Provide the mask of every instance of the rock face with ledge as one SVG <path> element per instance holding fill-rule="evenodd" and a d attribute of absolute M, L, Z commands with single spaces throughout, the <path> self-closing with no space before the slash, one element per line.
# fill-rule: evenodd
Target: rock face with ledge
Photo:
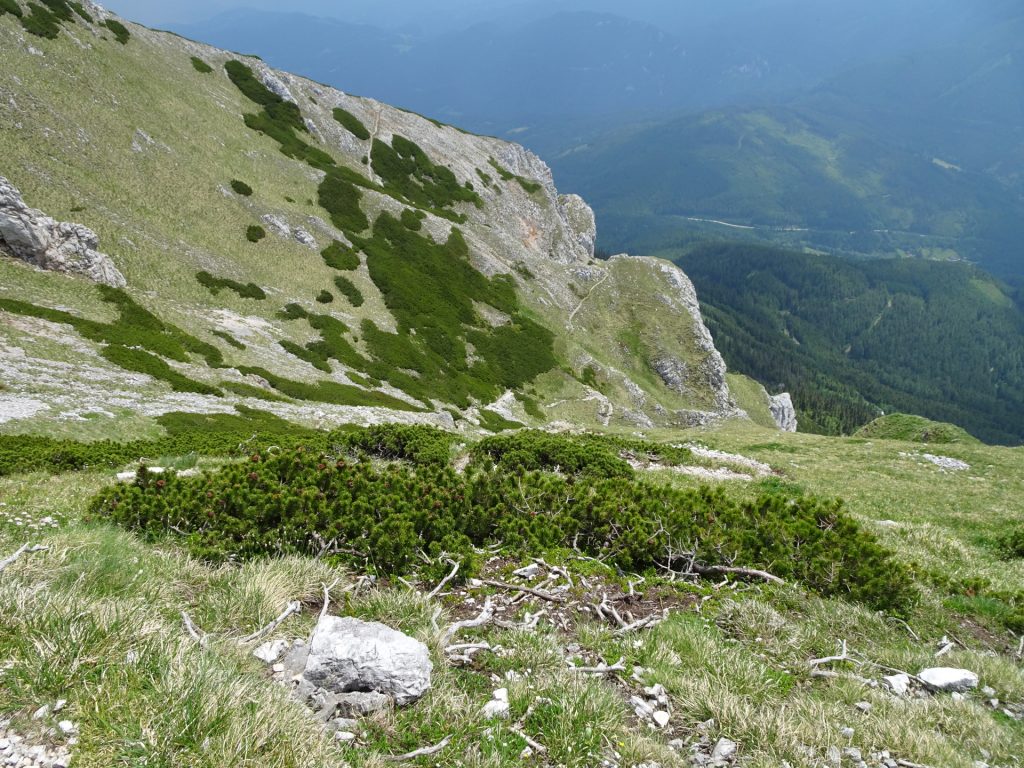
<path fill-rule="evenodd" d="M 87 277 L 95 282 L 115 287 L 125 287 L 126 281 L 109 256 L 98 251 L 98 235 L 83 225 L 56 221 L 38 210 L 30 208 L 23 200 L 19 191 L 5 178 L 0 175 L 0 252 L 22 260 L 43 269 Z"/>
<path fill-rule="evenodd" d="M 427 647 L 422 643 L 381 623 L 363 621 L 349 617 L 326 616 L 318 623 L 310 645 L 303 678 L 330 693 L 373 692 L 388 695 L 399 705 L 407 705 L 419 699 L 431 686 L 432 664 Z"/>
<path fill-rule="evenodd" d="M 770 396 L 769 401 L 770 411 L 776 423 L 782 431 L 787 432 L 796 433 L 798 426 L 796 412 L 789 393 L 782 393 L 778 395 Z"/>

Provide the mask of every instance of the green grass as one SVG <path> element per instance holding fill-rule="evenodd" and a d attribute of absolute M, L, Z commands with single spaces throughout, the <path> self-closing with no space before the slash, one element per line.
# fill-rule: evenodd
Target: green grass
<path fill-rule="evenodd" d="M 896 440 L 909 442 L 943 444 L 956 443 L 975 443 L 980 442 L 964 430 L 954 425 L 935 422 L 922 417 L 906 414 L 892 414 L 878 418 L 856 432 L 854 437 L 869 439 Z"/>

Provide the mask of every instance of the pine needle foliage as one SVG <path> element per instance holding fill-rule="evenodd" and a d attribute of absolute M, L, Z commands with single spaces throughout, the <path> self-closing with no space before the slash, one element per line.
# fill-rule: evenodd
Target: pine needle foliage
<path fill-rule="evenodd" d="M 265 300 L 267 296 L 263 289 L 253 283 L 243 284 L 227 278 L 218 278 L 205 271 L 201 271 L 196 274 L 197 281 L 209 290 L 213 295 L 217 295 L 221 290 L 226 289 L 233 291 L 241 298 L 245 298 L 257 300 Z"/>
<path fill-rule="evenodd" d="M 318 552 L 328 540 L 374 564 L 381 573 L 405 573 L 422 550 L 435 557 L 445 551 L 464 560 L 467 577 L 475 571 L 474 547 L 496 546 L 506 553 L 532 553 L 573 545 L 585 554 L 637 573 L 657 566 L 684 567 L 672 554 L 684 541 L 698 564 L 760 567 L 826 596 L 844 597 L 889 612 L 907 611 L 917 596 L 908 570 L 843 511 L 841 503 L 777 494 L 739 502 L 719 490 L 682 491 L 629 478 L 568 478 L 549 473 L 472 472 L 462 475 L 434 460 L 434 446 L 424 462 L 380 465 L 354 459 L 345 452 L 351 439 L 326 454 L 300 449 L 269 456 L 255 452 L 248 461 L 197 477 L 154 477 L 141 473 L 135 483 L 104 490 L 89 506 L 96 519 L 110 519 L 155 539 L 175 530 L 193 554 L 214 560 Z M 410 442 L 395 435 L 357 438 L 399 453 L 412 453 Z"/>
<path fill-rule="evenodd" d="M 344 127 L 357 138 L 364 141 L 369 139 L 371 135 L 363 122 L 353 114 L 339 107 L 333 110 L 333 115 L 336 121 Z"/>

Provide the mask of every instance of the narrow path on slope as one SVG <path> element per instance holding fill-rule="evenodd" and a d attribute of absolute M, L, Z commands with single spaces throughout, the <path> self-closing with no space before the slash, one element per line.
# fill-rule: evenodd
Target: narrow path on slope
<path fill-rule="evenodd" d="M 610 269 L 605 271 L 603 276 L 587 293 L 579 302 L 568 318 L 568 327 L 572 331 L 574 319 L 583 306 L 583 305 L 600 286 L 607 280 L 610 275 Z"/>

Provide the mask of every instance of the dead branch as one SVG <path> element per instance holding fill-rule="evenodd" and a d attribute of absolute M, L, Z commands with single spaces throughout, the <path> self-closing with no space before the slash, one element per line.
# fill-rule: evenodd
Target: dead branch
<path fill-rule="evenodd" d="M 704 566 L 693 564 L 692 567 L 694 572 L 700 575 L 717 576 L 736 576 L 749 578 L 753 578 L 780 585 L 787 583 L 782 579 L 772 574 L 762 570 L 738 567 L 724 566 Z"/>
<path fill-rule="evenodd" d="M 433 755 L 445 749 L 450 743 L 453 737 L 450 734 L 437 744 L 429 747 L 421 748 L 405 754 L 394 756 L 383 756 L 383 759 L 388 762 L 407 762 L 421 757 Z"/>
<path fill-rule="evenodd" d="M 547 753 L 547 748 L 527 735 L 521 726 L 517 725 L 514 725 L 509 728 L 518 735 L 537 753 Z"/>
<path fill-rule="evenodd" d="M 614 635 L 621 636 L 642 629 L 656 626 L 668 618 L 668 609 L 664 609 L 663 614 L 653 614 L 615 630 Z"/>
<path fill-rule="evenodd" d="M 429 600 L 432 599 L 438 595 L 448 582 L 450 582 L 457 574 L 460 567 L 460 563 L 449 559 L 446 561 L 453 565 L 452 571 L 445 577 L 442 580 L 425 598 Z"/>
<path fill-rule="evenodd" d="M 921 638 L 911 627 L 908 622 L 897 617 L 888 617 L 887 620 L 893 622 L 900 624 L 904 626 L 913 639 L 919 643 L 921 642 Z"/>
<path fill-rule="evenodd" d="M 1024 659 L 1024 636 L 1022 636 L 1015 656 L 1019 659 Z"/>
<path fill-rule="evenodd" d="M 550 602 L 561 603 L 565 602 L 563 598 L 551 594 L 538 589 L 527 587 L 514 585 L 494 580 L 483 580 L 484 584 L 507 590 L 515 591 L 528 594 Z"/>
<path fill-rule="evenodd" d="M 841 651 L 839 655 L 820 658 L 811 660 L 807 663 L 812 667 L 817 667 L 822 665 L 851 660 L 848 653 L 848 647 L 847 642 L 845 639 L 841 641 Z"/>
<path fill-rule="evenodd" d="M 283 612 L 276 618 L 264 627 L 249 635 L 242 638 L 237 641 L 240 644 L 245 644 L 257 641 L 274 630 L 291 615 L 301 610 L 301 605 L 297 600 L 289 603 Z"/>
<path fill-rule="evenodd" d="M 323 590 L 323 603 L 321 611 L 318 618 L 318 625 L 324 618 L 328 612 L 330 601 L 330 590 L 337 586 L 340 580 L 336 579 L 331 585 L 322 584 Z"/>
<path fill-rule="evenodd" d="M 483 650 L 490 650 L 491 648 L 490 644 L 485 642 L 480 643 L 473 643 L 455 644 L 447 646 L 444 650 L 445 653 L 456 653 L 460 652 L 465 653 L 470 653 Z"/>
<path fill-rule="evenodd" d="M 623 657 L 617 662 L 610 666 L 603 663 L 595 667 L 577 667 L 570 665 L 570 669 L 577 672 L 585 674 L 606 674 L 626 671 L 625 664 L 625 658 Z"/>
<path fill-rule="evenodd" d="M 23 545 L 14 553 L 0 562 L 0 573 L 16 561 L 24 554 L 29 553 L 29 554 L 39 552 L 48 551 L 49 547 L 37 545 L 30 545 L 26 543 Z"/>
<path fill-rule="evenodd" d="M 464 620 L 451 624 L 445 632 L 442 639 L 442 646 L 447 646 L 451 639 L 461 630 L 483 626 L 492 620 L 494 616 L 494 610 L 491 598 L 488 596 L 485 600 L 482 610 L 478 616 L 472 619 Z"/>
<path fill-rule="evenodd" d="M 202 647 L 207 647 L 209 640 L 208 635 L 196 626 L 189 615 L 186 611 L 182 611 L 181 613 L 186 629 L 191 637 Z"/>

